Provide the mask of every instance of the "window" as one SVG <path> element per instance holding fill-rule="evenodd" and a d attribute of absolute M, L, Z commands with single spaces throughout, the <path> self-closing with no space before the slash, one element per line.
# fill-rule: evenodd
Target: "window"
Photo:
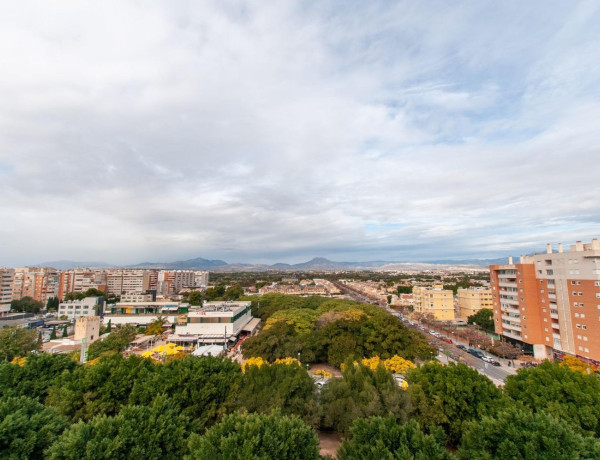
<path fill-rule="evenodd" d="M 587 336 L 583 336 L 583 341 L 588 341 L 588 337 Z"/>
<path fill-rule="evenodd" d="M 581 318 L 585 318 L 585 314 L 583 313 L 581 313 L 580 316 Z"/>
<path fill-rule="evenodd" d="M 583 330 L 587 330 L 587 326 L 586 325 L 582 325 L 581 327 Z"/>
<path fill-rule="evenodd" d="M 574 302 L 573 306 L 574 304 L 574 307 L 578 307 L 578 302 Z M 600 309 L 600 306 L 599 307 Z"/>
<path fill-rule="evenodd" d="M 600 286 L 600 281 L 595 281 L 594 285 L 597 287 Z"/>
<path fill-rule="evenodd" d="M 586 347 L 584 348 L 585 352 L 589 352 L 589 348 Z"/>
<path fill-rule="evenodd" d="M 572 280 L 571 283 L 571 285 L 575 285 L 576 284 L 574 280 Z"/>
<path fill-rule="evenodd" d="M 582 337 L 579 333 L 579 335 L 577 335 L 577 339 L 580 340 L 582 339 Z"/>
<path fill-rule="evenodd" d="M 576 328 L 579 329 L 581 328 L 581 325 L 580 324 L 576 324 Z"/>
<path fill-rule="evenodd" d="M 579 318 L 580 317 L 579 313 L 576 313 L 574 314 L 575 318 Z"/>

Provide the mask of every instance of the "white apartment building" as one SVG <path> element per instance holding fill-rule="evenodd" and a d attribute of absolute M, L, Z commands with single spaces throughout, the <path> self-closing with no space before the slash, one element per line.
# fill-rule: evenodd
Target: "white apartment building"
<path fill-rule="evenodd" d="M 119 295 L 131 293 L 145 293 L 149 288 L 150 275 L 148 270 L 136 269 L 119 269 L 115 270 L 107 270 L 107 293 L 112 294 Z"/>
<path fill-rule="evenodd" d="M 14 269 L 4 268 L 0 268 L 0 314 L 6 313 L 10 311 L 10 306 L 12 299 L 12 284 L 14 276 Z"/>
<path fill-rule="evenodd" d="M 204 287 L 208 286 L 209 280 L 209 272 L 207 271 L 194 271 L 194 286 L 199 287 Z"/>
<path fill-rule="evenodd" d="M 157 291 L 158 294 L 167 295 L 176 294 L 185 287 L 192 287 L 196 286 L 195 281 L 196 276 L 194 271 L 190 270 L 162 270 L 158 272 Z"/>
<path fill-rule="evenodd" d="M 75 319 L 84 316 L 99 316 L 102 312 L 103 301 L 101 297 L 89 297 L 79 300 L 64 301 L 59 303 L 58 314 L 59 318 L 65 316 L 69 319 Z"/>

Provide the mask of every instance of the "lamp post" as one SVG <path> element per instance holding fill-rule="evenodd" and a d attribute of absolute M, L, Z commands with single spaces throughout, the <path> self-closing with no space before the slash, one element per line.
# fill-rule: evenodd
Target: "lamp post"
<path fill-rule="evenodd" d="M 298 363 L 300 364 L 301 363 L 300 358 L 301 353 L 299 351 L 298 354 Z"/>

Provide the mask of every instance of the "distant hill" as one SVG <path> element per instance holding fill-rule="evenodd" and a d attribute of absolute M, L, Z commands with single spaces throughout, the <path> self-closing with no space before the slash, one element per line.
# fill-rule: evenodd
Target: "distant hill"
<path fill-rule="evenodd" d="M 57 261 L 44 262 L 33 266 L 40 267 L 48 267 L 55 268 L 61 270 L 67 270 L 75 268 L 106 268 L 115 266 L 104 262 L 92 261 L 93 262 L 80 261 L 61 260 Z"/>
<path fill-rule="evenodd" d="M 135 268 L 153 268 L 176 269 L 198 269 L 202 270 L 209 269 L 213 269 L 216 267 L 224 267 L 230 264 L 221 260 L 210 260 L 199 257 L 197 258 L 182 261 L 168 262 L 144 262 L 130 267 Z"/>
<path fill-rule="evenodd" d="M 445 267 L 455 266 L 476 267 L 486 267 L 493 264 L 502 264 L 507 263 L 508 258 L 486 259 L 475 259 L 441 260 L 418 262 L 370 261 L 362 262 L 337 262 L 321 257 L 316 257 L 306 262 L 294 264 L 282 263 L 277 263 L 269 265 L 262 264 L 230 263 L 219 259 L 213 260 L 198 257 L 193 259 L 170 262 L 146 262 L 126 266 L 126 268 L 146 268 L 180 270 L 242 271 L 325 271 L 380 270 L 428 270 Z M 47 262 L 35 266 L 50 267 L 62 270 L 66 270 L 79 267 L 102 268 L 119 267 L 102 262 L 83 262 L 63 260 Z"/>

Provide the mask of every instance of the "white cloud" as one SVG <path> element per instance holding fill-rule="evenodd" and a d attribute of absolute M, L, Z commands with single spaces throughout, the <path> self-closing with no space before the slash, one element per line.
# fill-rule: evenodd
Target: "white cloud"
<path fill-rule="evenodd" d="M 229 2 L 184 3 L 107 1 L 99 4 L 0 2 L 0 220 L 0 264 L 15 265 L 59 258 L 99 259 L 119 263 L 201 256 L 237 261 L 301 260 L 316 255 L 350 259 L 420 259 L 504 254 L 509 248 L 529 248 L 560 239 L 566 242 L 596 236 L 599 221 L 597 121 L 600 114 L 600 55 L 599 8 L 592 2 L 553 5 L 535 1 L 516 10 L 498 3 L 399 2 L 320 2 L 313 6 L 298 2 Z"/>

